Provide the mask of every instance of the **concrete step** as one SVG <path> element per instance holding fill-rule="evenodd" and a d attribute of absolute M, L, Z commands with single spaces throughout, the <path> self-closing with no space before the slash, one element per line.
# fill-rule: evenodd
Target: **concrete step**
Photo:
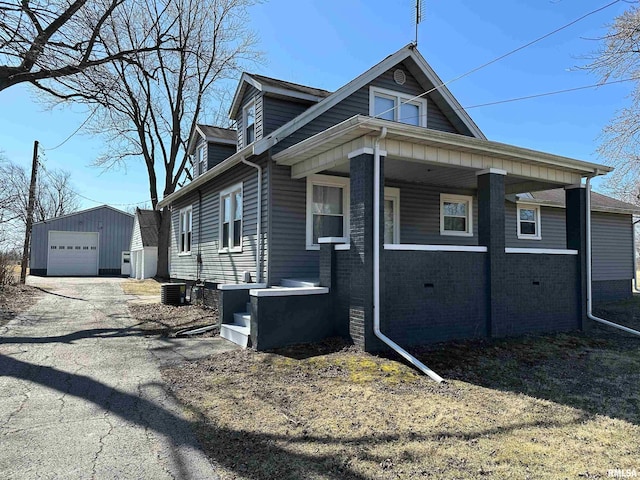
<path fill-rule="evenodd" d="M 242 312 L 244 313 L 234 313 L 234 324 L 239 325 L 246 327 L 250 327 L 251 317 L 250 313 L 246 313 Z"/>
<path fill-rule="evenodd" d="M 249 341 L 250 332 L 250 328 L 246 326 L 234 324 L 222 324 L 220 331 L 220 336 L 242 347 L 243 348 L 247 348 Z"/>
<path fill-rule="evenodd" d="M 319 287 L 319 279 L 307 279 L 303 278 L 301 279 L 281 279 L 281 286 L 286 287 Z"/>

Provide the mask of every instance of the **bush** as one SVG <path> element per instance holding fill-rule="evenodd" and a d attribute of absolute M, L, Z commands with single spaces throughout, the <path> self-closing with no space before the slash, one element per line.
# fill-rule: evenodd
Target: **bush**
<path fill-rule="evenodd" d="M 14 269 L 15 261 L 11 258 L 9 254 L 0 252 L 0 287 L 15 284 L 16 280 L 14 274 Z"/>

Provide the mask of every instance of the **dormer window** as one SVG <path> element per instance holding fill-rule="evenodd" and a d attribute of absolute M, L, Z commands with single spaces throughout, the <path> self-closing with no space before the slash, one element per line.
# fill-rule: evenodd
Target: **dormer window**
<path fill-rule="evenodd" d="M 244 109 L 244 124 L 245 142 L 245 146 L 255 141 L 255 104 L 252 100 Z"/>
<path fill-rule="evenodd" d="M 206 144 L 205 145 L 201 145 L 198 149 L 197 153 L 198 165 L 198 174 L 200 175 L 206 172 L 207 167 Z"/>
<path fill-rule="evenodd" d="M 427 104 L 424 98 L 413 99 L 413 96 L 390 90 L 383 89 L 375 87 L 370 87 L 370 115 L 377 118 L 418 126 L 427 127 L 426 123 Z"/>

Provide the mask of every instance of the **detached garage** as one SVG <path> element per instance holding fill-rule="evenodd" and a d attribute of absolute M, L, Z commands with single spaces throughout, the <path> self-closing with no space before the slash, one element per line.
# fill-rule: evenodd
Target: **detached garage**
<path fill-rule="evenodd" d="M 121 211 L 106 205 L 39 222 L 33 225 L 30 258 L 30 271 L 31 275 L 54 276 L 88 276 L 129 274 L 129 249 L 133 224 L 133 215 Z"/>

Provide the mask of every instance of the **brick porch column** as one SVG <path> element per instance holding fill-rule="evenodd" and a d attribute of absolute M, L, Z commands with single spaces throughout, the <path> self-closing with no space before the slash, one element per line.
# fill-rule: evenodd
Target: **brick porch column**
<path fill-rule="evenodd" d="M 351 285 L 349 315 L 349 335 L 354 344 L 366 351 L 374 351 L 383 349 L 383 344 L 375 336 L 373 330 L 373 232 L 374 184 L 374 165 L 373 150 L 369 147 L 349 154 L 350 164 L 350 241 Z M 384 156 L 380 157 L 381 168 L 380 183 L 377 187 L 380 191 L 380 234 L 381 270 L 383 270 L 384 200 Z M 383 295 L 383 275 L 381 275 L 381 299 Z"/>
<path fill-rule="evenodd" d="M 566 218 L 566 235 L 567 249 L 578 250 L 577 273 L 577 283 L 576 288 L 579 293 L 578 298 L 579 303 L 577 310 L 579 313 L 577 320 L 577 328 L 583 329 L 585 327 L 586 313 L 587 282 L 586 271 L 587 260 L 586 241 L 587 230 L 586 227 L 586 186 L 581 184 L 565 187 L 565 192 L 566 208 L 565 212 Z"/>
<path fill-rule="evenodd" d="M 493 168 L 477 172 L 478 202 L 478 235 L 479 245 L 487 247 L 487 293 L 488 297 L 487 328 L 487 335 L 495 337 L 503 334 L 500 327 L 505 303 L 504 295 L 502 286 L 505 281 L 506 265 L 505 242 L 505 171 Z"/>

